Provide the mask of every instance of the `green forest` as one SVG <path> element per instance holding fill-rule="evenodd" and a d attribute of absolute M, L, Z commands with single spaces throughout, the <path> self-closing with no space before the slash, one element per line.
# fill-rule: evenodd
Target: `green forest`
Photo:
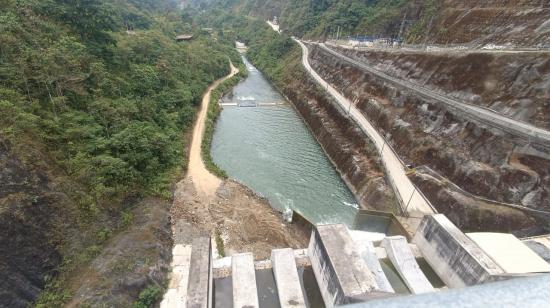
<path fill-rule="evenodd" d="M 295 55 L 301 51 L 299 47 L 287 33 L 279 34 L 272 30 L 263 19 L 242 15 L 234 14 L 221 9 L 214 9 L 200 14 L 197 18 L 198 22 L 206 27 L 212 27 L 218 29 L 224 29 L 223 33 L 225 38 L 232 41 L 237 40 L 244 42 L 248 47 L 247 56 L 265 75 L 272 82 L 277 84 L 283 81 L 284 68 L 288 57 L 292 52 Z"/>
<path fill-rule="evenodd" d="M 252 16 L 262 19 L 271 19 L 278 15 L 283 30 L 299 37 L 314 38 L 322 38 L 335 35 L 339 27 L 341 36 L 350 35 L 374 35 L 397 36 L 405 11 L 416 12 L 423 5 L 423 1 L 389 0 L 330 0 L 308 1 L 274 0 L 194 0 L 191 4 L 202 9 L 208 9 L 214 7 L 232 11 L 247 16 Z"/>
<path fill-rule="evenodd" d="M 148 0 L 134 1 L 69 0 L 26 1 L 2 0 L 0 18 L 0 136 L 15 145 L 27 142 L 42 144 L 65 172 L 87 187 L 91 199 L 81 204 L 92 211 L 106 199 L 112 200 L 134 191 L 162 192 L 166 174 L 181 164 L 183 155 L 182 133 L 193 121 L 196 108 L 207 85 L 229 71 L 228 58 L 229 46 L 215 41 L 207 33 L 193 27 L 193 22 L 188 16 L 175 13 L 164 13 L 170 6 L 169 2 Z M 196 36 L 191 42 L 176 43 L 175 34 L 191 32 Z M 145 13 L 157 10 L 158 14 Z"/>
<path fill-rule="evenodd" d="M 14 252 L 2 250 L 1 273 L 24 273 L 29 277 L 15 283 L 6 282 L 1 285 L 11 292 L 7 297 L 8 303 L 13 294 L 31 301 L 36 300 L 34 293 L 19 295 L 17 288 L 28 281 L 43 291 L 35 304 L 39 307 L 59 307 L 71 297 L 66 278 L 81 274 L 72 272 L 91 262 L 102 250 L 107 241 L 132 224 L 132 210 L 141 199 L 155 197 L 170 202 L 171 187 L 186 165 L 186 134 L 191 128 L 203 93 L 213 81 L 229 73 L 229 59 L 238 66 L 241 58 L 233 47 L 234 42 L 212 31 L 203 30 L 188 11 L 180 11 L 176 0 L 0 0 L 0 157 L 0 164 L 7 167 L 12 162 L 25 169 L 16 171 L 27 176 L 21 188 L 1 187 L 0 192 L 0 222 L 5 228 L 0 239 L 3 250 L 15 245 L 26 250 L 29 256 L 36 251 L 42 251 L 40 262 L 20 258 Z M 177 42 L 174 37 L 181 34 L 192 34 L 192 41 Z M 10 234 L 17 236 L 16 240 L 10 239 Z"/>

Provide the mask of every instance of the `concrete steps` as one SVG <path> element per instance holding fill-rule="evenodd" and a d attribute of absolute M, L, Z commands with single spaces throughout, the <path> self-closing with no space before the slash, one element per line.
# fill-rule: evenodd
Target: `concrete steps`
<path fill-rule="evenodd" d="M 503 263 L 502 256 L 486 249 L 482 240 L 478 245 L 441 214 L 424 216 L 411 244 L 402 236 L 387 236 L 383 234 L 360 231 L 349 231 L 344 224 L 319 225 L 314 229 L 307 249 L 274 249 L 269 260 L 255 261 L 250 252 L 212 260 L 212 240 L 208 238 L 196 238 L 191 245 L 176 245 L 173 250 L 172 278 L 160 306 L 161 308 L 190 307 L 204 308 L 213 306 L 213 280 L 231 277 L 231 285 L 227 285 L 227 280 L 215 280 L 223 287 L 218 290 L 225 303 L 215 303 L 219 307 L 232 303 L 234 307 L 258 307 L 266 298 L 267 291 L 271 292 L 270 305 L 278 302 L 282 308 L 307 307 L 309 303 L 322 299 L 327 307 L 370 301 L 382 297 L 389 297 L 410 292 L 416 294 L 436 291 L 416 261 L 422 257 L 434 270 L 426 272 L 438 288 L 461 287 L 522 276 L 522 272 L 510 274 L 497 265 L 496 260 Z M 315 279 L 299 277 L 304 267 L 310 267 Z M 273 272 L 273 279 L 268 273 L 271 268 Z M 444 282 L 439 282 L 436 276 Z"/>
<path fill-rule="evenodd" d="M 289 248 L 272 250 L 271 260 L 255 261 L 251 253 L 242 253 L 212 261 L 212 247 L 210 238 L 198 238 L 193 241 L 193 245 L 176 245 L 173 251 L 173 267 L 172 280 L 161 304 L 161 308 L 182 307 L 206 308 L 212 306 L 212 284 L 214 278 L 231 276 L 233 307 L 259 307 L 258 287 L 256 281 L 256 269 L 272 269 L 274 275 L 280 307 L 286 308 L 307 307 L 306 300 L 298 273 L 298 267 L 311 266 L 318 286 L 327 307 L 360 302 L 379 297 L 392 295 L 394 291 L 383 271 L 376 251 L 384 248 L 375 247 L 372 240 L 380 241 L 383 237 L 353 238 L 346 226 L 339 224 L 318 226 L 312 233 L 309 248 L 296 250 Z"/>
<path fill-rule="evenodd" d="M 161 308 L 169 308 L 186 307 L 187 299 L 188 280 L 189 276 L 190 264 L 192 249 L 192 245 L 181 245 L 179 244 L 174 246 L 172 253 L 173 257 L 172 264 L 172 276 L 167 290 L 160 305 Z"/>
<path fill-rule="evenodd" d="M 212 251 L 211 246 L 211 239 L 207 237 L 201 237 L 193 240 L 188 283 L 187 296 L 187 308 L 208 308 L 212 297 L 212 276 L 211 255 Z"/>
<path fill-rule="evenodd" d="M 383 293 L 377 283 L 375 277 L 362 258 L 345 225 L 339 224 L 318 226 L 312 233 L 308 249 L 308 252 L 316 279 L 324 301 L 326 306 L 330 307 L 338 305 L 342 305 L 361 302 L 373 297 L 378 297 L 379 293 Z"/>
<path fill-rule="evenodd" d="M 357 245 L 358 251 L 360 255 L 365 262 L 367 266 L 373 274 L 378 285 L 381 291 L 390 293 L 394 293 L 394 290 L 391 284 L 387 278 L 382 268 L 377 254 L 376 249 L 372 241 L 364 240 L 353 240 Z"/>
<path fill-rule="evenodd" d="M 233 307 L 259 307 L 259 296 L 256 276 L 258 270 L 272 269 L 277 294 L 280 306 L 284 308 L 307 307 L 307 302 L 298 273 L 298 267 L 311 266 L 318 287 L 323 301 L 327 307 L 356 303 L 395 295 L 394 288 L 386 276 L 380 262 L 381 258 L 389 258 L 412 293 L 421 293 L 434 291 L 415 260 L 419 252 L 413 252 L 410 245 L 404 237 L 387 237 L 381 234 L 358 231 L 350 232 L 344 224 L 319 225 L 313 230 L 308 248 L 296 250 L 289 248 L 272 250 L 271 260 L 255 261 L 251 253 L 243 253 L 214 260 L 212 258 L 212 239 L 205 237 L 196 238 L 191 245 L 176 245 L 173 250 L 173 270 L 171 282 L 161 304 L 161 308 L 180 307 L 206 308 L 213 306 L 213 279 L 231 276 L 232 286 L 229 296 L 232 300 Z"/>
<path fill-rule="evenodd" d="M 381 246 L 385 248 L 389 258 L 403 280 L 409 289 L 413 294 L 417 294 L 431 292 L 435 291 L 433 287 L 420 268 L 404 236 L 393 236 L 384 238 Z"/>
<path fill-rule="evenodd" d="M 306 308 L 305 300 L 303 295 L 297 270 L 295 258 L 293 249 L 289 248 L 279 249 L 272 250 L 271 260 L 279 297 L 280 304 L 282 308 Z"/>
<path fill-rule="evenodd" d="M 249 253 L 244 253 L 240 254 L 232 255 L 232 270 L 233 292 L 233 307 L 259 308 L 259 304 L 255 273 L 253 254 Z"/>

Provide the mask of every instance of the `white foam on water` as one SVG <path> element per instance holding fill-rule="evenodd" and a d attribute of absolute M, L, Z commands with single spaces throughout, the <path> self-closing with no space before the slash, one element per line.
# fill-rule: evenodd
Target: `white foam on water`
<path fill-rule="evenodd" d="M 356 209 L 360 208 L 359 207 L 357 203 L 352 203 L 344 201 L 342 201 L 343 204 L 347 206 L 352 207 Z"/>

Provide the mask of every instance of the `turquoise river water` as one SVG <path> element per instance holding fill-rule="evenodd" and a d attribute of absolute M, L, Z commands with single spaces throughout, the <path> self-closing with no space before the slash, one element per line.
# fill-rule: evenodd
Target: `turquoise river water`
<path fill-rule="evenodd" d="M 212 143 L 212 155 L 216 164 L 226 171 L 229 176 L 248 186 L 260 195 L 266 197 L 274 208 L 281 211 L 290 208 L 301 213 L 304 217 L 314 223 L 344 223 L 351 227 L 357 210 L 354 198 L 335 170 L 323 151 L 293 107 L 272 87 L 259 71 L 244 59 L 250 75 L 234 88 L 233 92 L 223 98 L 222 103 L 235 103 L 249 105 L 268 103 L 282 103 L 275 106 L 267 105 L 252 107 L 225 106 L 218 120 Z"/>

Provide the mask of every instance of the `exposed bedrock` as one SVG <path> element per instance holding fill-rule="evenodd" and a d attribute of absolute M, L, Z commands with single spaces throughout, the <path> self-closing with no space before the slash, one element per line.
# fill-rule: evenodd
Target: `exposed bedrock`
<path fill-rule="evenodd" d="M 470 53 L 454 51 L 449 53 L 439 52 L 416 52 L 395 50 L 390 52 L 376 51 L 360 51 L 341 48 L 334 48 L 339 52 L 369 65 L 391 76 L 407 80 L 436 92 L 464 102 L 490 108 L 516 120 L 524 121 L 543 128 L 550 128 L 550 58 L 547 53 L 492 53 L 484 52 Z"/>
<path fill-rule="evenodd" d="M 55 215 L 59 208 L 56 204 L 62 202 L 63 196 L 58 195 L 48 187 L 51 183 L 46 172 L 34 169 L 23 162 L 11 153 L 11 146 L 9 142 L 0 140 L 0 275 L 4 278 L 0 279 L 0 307 L 26 307 L 34 301 L 42 290 L 44 283 L 43 276 L 48 275 L 55 275 L 54 269 L 61 263 L 62 257 L 56 246 L 59 242 L 55 234 L 55 225 L 65 218 L 62 211 L 59 216 Z"/>
<path fill-rule="evenodd" d="M 286 97 L 292 102 L 307 124 L 312 132 L 327 154 L 358 201 L 361 207 L 380 210 L 393 211 L 395 207 L 394 196 L 390 186 L 386 182 L 375 147 L 364 134 L 342 110 L 337 107 L 335 102 L 331 102 L 325 92 L 306 76 L 305 72 L 294 68 L 285 79 L 285 85 L 282 90 Z"/>
<path fill-rule="evenodd" d="M 531 0 L 442 0 L 438 1 L 424 1 L 427 10 L 432 9 L 437 10 L 429 27 L 427 18 L 425 18 L 422 29 L 411 38 L 420 43 L 427 35 L 429 41 L 441 44 L 465 44 L 481 45 L 488 44 L 526 46 L 543 46 L 548 43 L 550 36 L 550 22 L 548 22 L 548 15 L 550 11 L 550 5 L 549 1 Z M 409 16 L 415 16 L 414 11 L 409 12 Z"/>
<path fill-rule="evenodd" d="M 73 304 L 96 306 L 100 303 L 116 307 L 129 307 L 142 289 L 151 284 L 161 285 L 166 277 L 166 268 L 171 256 L 171 248 L 168 203 L 152 198 L 142 201 L 129 198 L 124 203 L 132 224 L 122 229 L 121 209 L 112 210 L 104 209 L 104 213 L 93 216 L 86 204 L 78 204 L 72 197 L 82 193 L 82 187 L 64 175 L 41 150 L 39 146 L 13 146 L 7 141 L 0 139 L 0 278 L 0 307 L 27 307 L 33 304 L 50 281 L 58 277 L 68 281 L 63 286 L 68 295 L 76 294 Z M 117 237 L 108 241 L 110 233 Z M 125 232 L 116 233 L 117 228 Z"/>
<path fill-rule="evenodd" d="M 317 47 L 312 47 L 311 61 L 317 72 L 341 91 L 362 110 L 365 116 L 383 133 L 405 162 L 418 166 L 425 165 L 444 178 L 455 184 L 468 193 L 495 201 L 521 205 L 536 209 L 550 210 L 550 205 L 546 201 L 550 195 L 550 153 L 543 149 L 535 149 L 529 145 L 528 140 L 519 140 L 503 132 L 490 129 L 479 123 L 469 121 L 465 115 L 453 114 L 444 109 L 436 102 L 426 101 L 403 89 L 399 89 L 334 57 Z M 454 218 L 453 222 L 465 229 L 478 230 L 477 224 L 466 214 L 477 205 L 467 198 L 449 198 L 444 191 L 445 187 L 434 179 L 424 179 L 421 183 L 417 177 L 413 177 L 413 181 L 426 187 L 426 181 L 431 181 L 429 199 L 440 211 Z M 517 209 L 506 211 L 507 220 L 498 218 L 503 208 L 487 205 L 483 211 L 491 211 L 496 215 L 493 220 L 490 215 L 473 215 L 484 219 L 486 230 L 501 231 L 513 231 L 533 225 L 533 221 Z M 424 74 L 433 75 L 444 65 L 440 64 Z M 437 191 L 433 191 L 434 187 L 439 187 Z"/>

